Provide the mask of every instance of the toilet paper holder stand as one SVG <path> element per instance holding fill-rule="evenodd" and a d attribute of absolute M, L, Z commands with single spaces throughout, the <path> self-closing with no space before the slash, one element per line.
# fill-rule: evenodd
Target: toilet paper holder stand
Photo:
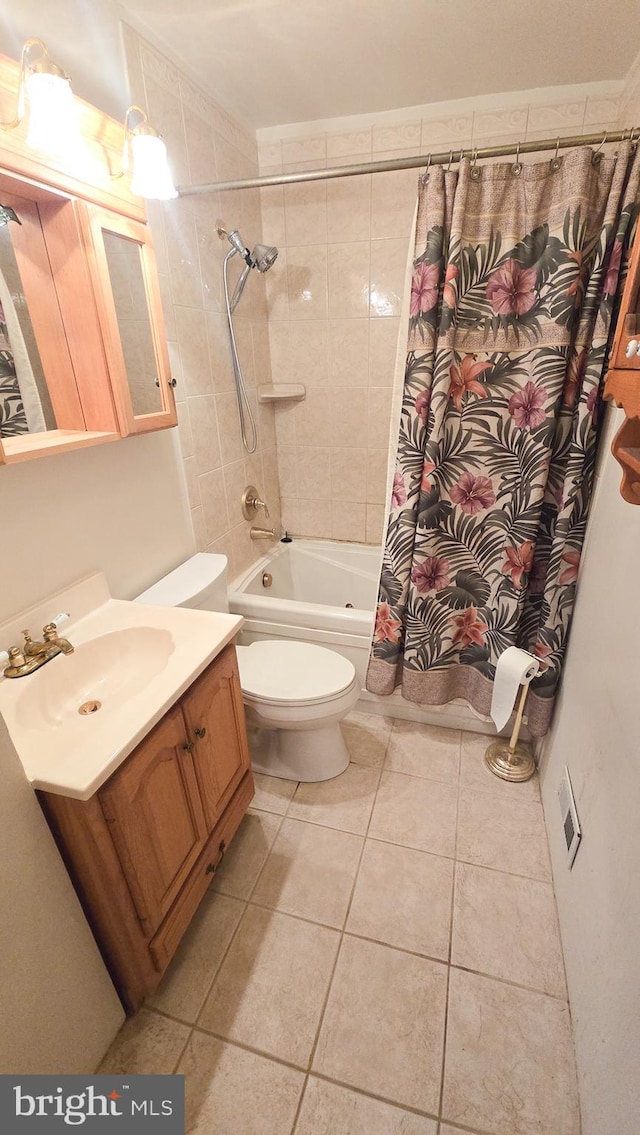
<path fill-rule="evenodd" d="M 504 738 L 498 738 L 490 744 L 485 753 L 485 763 L 491 772 L 502 779 L 513 782 L 522 782 L 531 778 L 535 772 L 537 767 L 533 756 L 529 748 L 519 741 L 519 735 L 522 724 L 525 705 L 530 683 L 526 682 L 521 685 L 515 720 L 509 741 Z M 544 672 L 542 666 L 540 672 Z"/>

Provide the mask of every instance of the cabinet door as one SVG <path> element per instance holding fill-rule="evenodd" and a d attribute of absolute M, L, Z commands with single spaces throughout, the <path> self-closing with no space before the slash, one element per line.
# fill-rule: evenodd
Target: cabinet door
<path fill-rule="evenodd" d="M 177 425 L 173 387 L 175 383 L 171 376 L 162 314 L 160 293 L 150 233 L 146 225 L 102 210 L 88 204 L 83 207 L 85 234 L 111 383 L 121 432 L 126 435 Z"/>
<path fill-rule="evenodd" d="M 197 787 L 192 753 L 187 748 L 182 715 L 179 707 L 174 707 L 99 792 L 99 799 L 139 917 L 148 936 L 157 928 L 193 867 L 206 841 L 207 831 Z"/>
<path fill-rule="evenodd" d="M 229 646 L 207 671 L 203 674 L 185 695 L 182 702 L 189 740 L 195 742 L 194 757 L 195 769 L 209 831 L 214 826 L 250 764 L 242 695 L 234 646 Z"/>

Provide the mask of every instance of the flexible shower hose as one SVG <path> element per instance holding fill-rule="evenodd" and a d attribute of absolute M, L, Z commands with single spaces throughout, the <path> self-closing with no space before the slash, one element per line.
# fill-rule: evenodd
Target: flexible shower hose
<path fill-rule="evenodd" d="M 224 291 L 234 377 L 238 407 L 242 442 L 245 450 L 251 454 L 255 452 L 257 445 L 257 430 L 246 388 L 239 358 L 233 324 L 232 313 L 233 308 L 229 296 L 228 277 L 227 268 L 228 262 L 236 253 L 235 249 L 231 249 L 227 254 L 224 260 L 223 271 Z M 251 444 L 247 439 L 246 419 L 248 419 L 251 433 Z"/>

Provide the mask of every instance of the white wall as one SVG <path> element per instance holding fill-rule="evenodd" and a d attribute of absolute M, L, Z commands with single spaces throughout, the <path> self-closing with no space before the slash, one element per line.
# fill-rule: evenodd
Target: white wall
<path fill-rule="evenodd" d="M 636 1135 L 640 1100 L 637 1057 L 640 1052 L 640 980 L 638 969 L 640 930 L 640 761 L 637 646 L 640 615 L 638 564 L 640 557 L 640 508 L 625 503 L 619 493 L 621 470 L 610 454 L 610 442 L 624 415 L 611 406 L 602 448 L 567 658 L 553 727 L 543 752 L 542 786 L 574 1025 L 584 1135 Z M 584 838 L 572 870 L 568 872 L 556 790 L 565 764 L 569 767 Z M 620 125 L 634 124 L 640 120 L 640 55 L 631 71 L 621 101 Z"/>
<path fill-rule="evenodd" d="M 75 94 L 99 107 L 113 117 L 122 118 L 129 102 L 126 73 L 124 68 L 118 5 L 110 0 L 23 0 L 18 3 L 0 0 L 0 52 L 18 60 L 23 43 L 29 38 L 39 38 L 44 41 L 52 57 L 71 77 Z"/>
<path fill-rule="evenodd" d="M 125 1017 L 46 823 L 3 724 L 0 720 L 0 925 L 0 1073 L 77 1073 L 93 1071 Z"/>
<path fill-rule="evenodd" d="M 640 820 L 640 763 L 637 642 L 640 613 L 638 562 L 640 555 L 640 509 L 625 503 L 619 493 L 621 470 L 609 452 L 610 430 L 592 509 L 568 653 L 554 723 L 543 757 L 543 799 L 550 843 L 574 1027 L 584 1135 L 636 1135 L 639 1109 L 638 1058 L 640 1051 L 640 980 L 638 970 L 640 931 Z M 565 846 L 556 791 L 565 763 L 569 768 L 584 836 L 572 870 L 567 870 Z M 611 424 L 618 424 L 622 413 L 616 410 Z"/>
<path fill-rule="evenodd" d="M 0 468 L 0 621 L 93 570 L 104 570 L 115 597 L 130 598 L 187 557 L 194 548 L 182 471 L 177 455 L 177 430 L 169 430 Z"/>

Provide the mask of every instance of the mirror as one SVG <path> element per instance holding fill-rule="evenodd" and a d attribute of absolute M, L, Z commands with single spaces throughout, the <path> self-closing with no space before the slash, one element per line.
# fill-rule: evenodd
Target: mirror
<path fill-rule="evenodd" d="M 56 429 L 56 422 L 49 394 L 12 239 L 13 226 L 22 222 L 16 213 L 5 221 L 2 214 L 7 212 L 0 205 L 0 437 L 15 437 L 21 434 Z"/>
<path fill-rule="evenodd" d="M 163 404 L 157 363 L 141 258 L 141 248 L 138 243 L 118 233 L 103 230 L 104 246 L 134 417 L 163 411 Z"/>

